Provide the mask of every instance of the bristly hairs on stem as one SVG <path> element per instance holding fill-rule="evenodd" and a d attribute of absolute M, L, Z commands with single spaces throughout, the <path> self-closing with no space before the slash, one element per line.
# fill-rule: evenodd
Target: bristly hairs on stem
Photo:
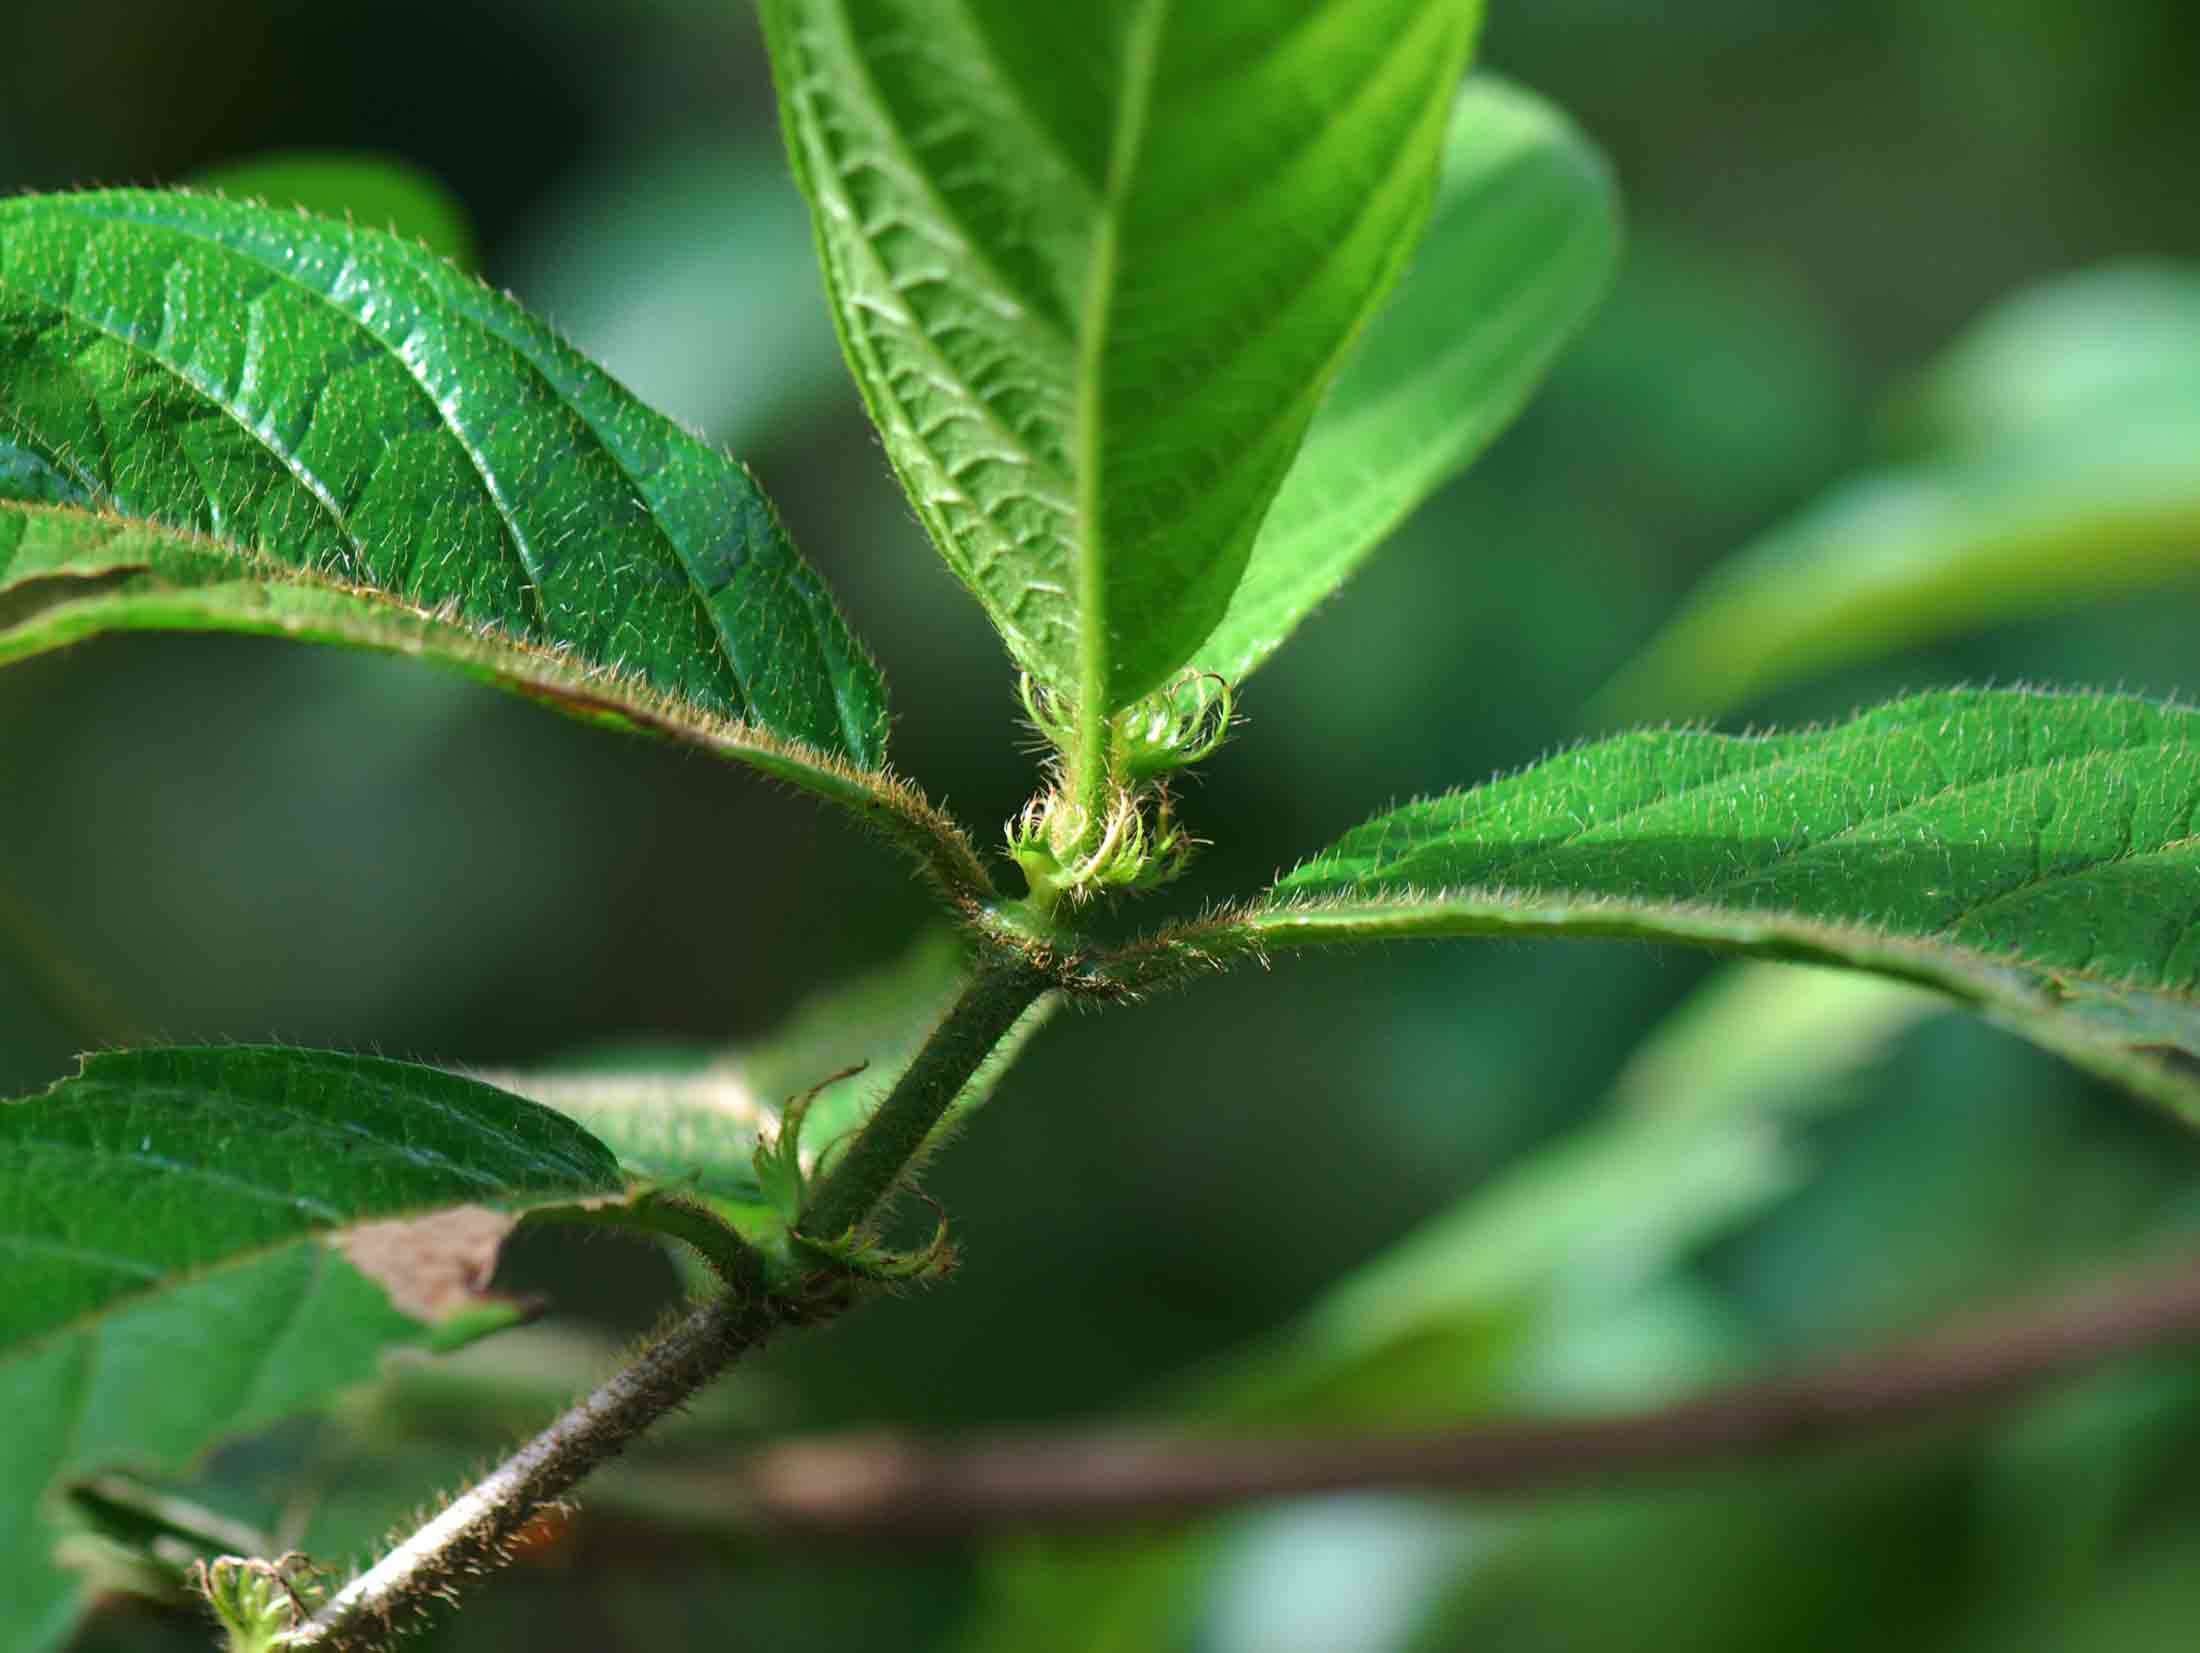
<path fill-rule="evenodd" d="M 1053 982 L 1052 976 L 1013 951 L 987 960 L 841 1157 L 797 1187 L 802 1207 L 787 1235 L 794 1255 L 813 1264 L 799 1280 L 775 1282 L 765 1254 L 750 1247 L 723 1248 L 724 1291 L 690 1311 L 621 1369 L 325 1601 L 289 1557 L 267 1562 L 225 1556 L 201 1572 L 199 1587 L 228 1632 L 232 1653 L 369 1653 L 388 1644 L 439 1599 L 452 1599 L 465 1580 L 509 1558 L 515 1538 L 581 1480 L 777 1329 L 822 1320 L 846 1306 L 862 1284 L 890 1285 L 930 1277 L 953 1261 L 944 1221 L 929 1247 L 903 1256 L 885 1251 L 872 1239 L 871 1226 L 936 1136 L 949 1110 L 990 1055 Z M 799 1099 L 778 1145 L 799 1172 L 799 1125 L 804 1099 Z"/>
<path fill-rule="evenodd" d="M 450 1599 L 464 1580 L 504 1559 L 514 1538 L 541 1512 L 660 1417 L 681 1404 L 734 1359 L 762 1342 L 785 1319 L 784 1310 L 759 1290 L 750 1295 L 731 1291 L 689 1312 L 662 1337 L 368 1569 L 330 1597 L 304 1622 L 263 1644 L 271 1653 L 363 1653 L 385 1645 L 438 1598 Z"/>

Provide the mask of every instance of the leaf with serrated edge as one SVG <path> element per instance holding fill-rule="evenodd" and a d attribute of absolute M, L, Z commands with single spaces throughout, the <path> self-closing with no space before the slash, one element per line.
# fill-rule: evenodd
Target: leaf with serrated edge
<path fill-rule="evenodd" d="M 54 1479 L 113 1464 L 178 1468 L 211 1443 L 260 1426 L 372 1375 L 384 1348 L 440 1340 L 439 1327 L 401 1309 L 332 1244 L 359 1224 L 472 1204 L 511 1207 L 622 1191 L 625 1181 L 611 1155 L 576 1126 L 529 1102 L 432 1069 L 368 1058 L 242 1046 L 99 1055 L 42 1095 L 0 1105 L 0 1250 L 8 1254 L 8 1291 L 0 1297 L 0 1492 L 0 1653 L 28 1653 L 57 1637 L 72 1618 L 74 1588 L 49 1560 L 55 1536 L 40 1501 Z"/>
<path fill-rule="evenodd" d="M 1486 74 L 1469 80 L 1452 114 L 1431 221 L 1397 290 L 1371 324 L 1317 415 L 1258 533 L 1243 577 L 1221 622 L 1191 663 L 1235 683 L 1265 660 L 1416 506 L 1478 455 L 1514 418 L 1558 353 L 1586 319 L 1610 280 L 1620 244 L 1616 192 L 1602 158 L 1556 109 L 1529 92 Z"/>
<path fill-rule="evenodd" d="M 1965 690 L 1918 696 L 1821 730 L 1745 738 L 1688 730 L 1647 732 L 1594 743 L 1481 787 L 1411 804 L 1369 822 L 1277 883 L 1262 903 L 1166 932 L 1100 962 L 1101 975 L 1130 988 L 1238 957 L 1342 942 L 1436 936 L 1573 935 L 1695 944 L 1729 952 L 1849 966 L 1942 989 L 2019 1033 L 2200 1123 L 2200 1086 L 2190 1071 L 2200 1051 L 2200 713 L 2132 697 Z"/>
<path fill-rule="evenodd" d="M 1169 678 L 1221 618 L 1264 514 L 1346 346 L 1402 267 L 1427 206 L 1445 121 L 1480 11 L 1474 0 L 1236 0 L 1230 5 L 1031 6 L 1019 0 L 766 0 L 764 14 L 793 165 L 810 199 L 842 344 L 906 489 L 946 560 L 982 602 L 1021 667 L 1081 711 L 1080 748 L 1090 746 L 1100 718 Z"/>
<path fill-rule="evenodd" d="M 107 515 L 195 533 L 242 553 L 637 678 L 659 693 L 871 769 L 879 762 L 886 718 L 881 683 L 814 574 L 796 557 L 767 501 L 744 469 L 641 405 L 521 308 L 412 244 L 380 232 L 270 209 L 175 193 L 115 191 L 0 201 L 0 437 L 16 455 L 0 482 L 30 462 L 48 473 L 20 497 L 51 502 L 53 474 Z"/>
<path fill-rule="evenodd" d="M 320 575 L 298 572 L 199 536 L 62 507 L 0 503 L 0 665 L 111 632 L 158 630 L 237 632 L 406 655 L 489 682 L 581 720 L 689 744 L 734 759 L 849 809 L 894 840 L 951 893 L 967 903 L 990 889 L 987 872 L 959 828 L 912 787 L 886 771 L 866 771 L 817 749 L 779 740 L 757 725 L 725 720 L 609 666 L 591 666 L 573 652 L 536 646 L 492 627 L 474 627 Z"/>
<path fill-rule="evenodd" d="M 179 181 L 193 190 L 360 223 L 415 242 L 461 269 L 478 272 L 480 263 L 477 229 L 462 200 L 440 178 L 397 155 L 372 151 L 306 150 L 264 152 L 197 170 Z"/>
<path fill-rule="evenodd" d="M 309 1235 L 464 1205 L 515 1206 L 624 1192 L 625 1181 L 611 1153 L 572 1122 L 531 1102 L 435 1069 L 380 1059 L 266 1046 L 232 1046 L 101 1053 L 84 1058 L 80 1072 L 38 1096 L 0 1106 L 0 1246 L 14 1258 L 0 1312 L 0 1354 L 9 1353 L 151 1293 Z"/>

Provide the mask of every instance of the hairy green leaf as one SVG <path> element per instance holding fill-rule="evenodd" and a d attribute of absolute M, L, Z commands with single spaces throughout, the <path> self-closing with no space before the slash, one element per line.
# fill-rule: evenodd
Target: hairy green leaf
<path fill-rule="evenodd" d="M 0 202 L 0 489 L 13 499 L 86 505 L 113 517 L 196 534 L 239 555 L 241 569 L 275 565 L 636 679 L 658 694 L 870 769 L 878 765 L 886 722 L 881 681 L 746 470 L 639 404 L 524 311 L 410 243 L 375 231 L 253 206 L 182 195 L 121 191 Z"/>
<path fill-rule="evenodd" d="M 467 1233 L 361 1227 L 476 1205 L 501 1209 L 624 1190 L 612 1156 L 577 1126 L 534 1104 L 436 1070 L 384 1060 L 241 1045 L 95 1055 L 43 1095 L 0 1105 L 0 1251 L 10 1258 L 0 1310 L 0 1402 L 10 1422 L 0 1454 L 0 1650 L 45 1646 L 71 1620 L 74 1589 L 50 1560 L 56 1534 L 41 1496 L 57 1479 L 113 1463 L 179 1467 L 212 1441 L 257 1427 L 371 1375 L 384 1347 L 446 1340 L 512 1317 L 509 1308 L 471 1305 L 469 1287 L 503 1220 L 490 1218 Z"/>
<path fill-rule="evenodd" d="M 258 154 L 199 170 L 180 181 L 193 189 L 359 223 L 413 241 L 461 269 L 476 271 L 481 265 L 472 218 L 451 188 L 432 174 L 397 155 L 369 151 L 285 150 Z"/>
<path fill-rule="evenodd" d="M 1234 682 L 1259 665 L 1436 488 L 1467 465 L 1514 418 L 1563 345 L 1576 333 L 1610 281 L 1619 246 L 1618 203 L 1604 160 L 1559 111 L 1531 93 L 1489 75 L 1469 80 L 1452 114 L 1433 211 L 1412 264 L 1330 391 L 1258 534 L 1244 575 L 1219 626 L 1194 655 L 1193 666 Z"/>
<path fill-rule="evenodd" d="M 764 10 L 793 163 L 809 197 L 843 346 L 906 489 L 945 558 L 983 603 L 1020 666 L 1079 709 L 1087 742 L 1102 717 L 1169 678 L 1220 620 L 1268 506 L 1345 348 L 1401 268 L 1427 206 L 1448 110 L 1480 10 L 1474 0 L 1274 0 L 1034 7 L 1014 0 L 767 0 Z"/>
<path fill-rule="evenodd" d="M 211 1269 L 228 1266 L 310 1235 L 462 1204 L 501 1206 L 621 1192 L 625 1184 L 612 1154 L 576 1125 L 535 1104 L 435 1069 L 378 1059 L 261 1045 L 97 1053 L 42 1095 L 0 1106 L 0 1247 L 15 1257 L 0 1314 L 0 1356 Z"/>
<path fill-rule="evenodd" d="M 2200 1050 L 2200 713 L 2129 697 L 1956 690 L 1904 700 L 1844 724 L 1800 734 L 1737 737 L 1687 730 L 1645 732 L 1592 744 L 1484 786 L 1411 804 L 1369 822 L 1280 881 L 1261 904 L 1154 938 L 1102 967 L 1129 983 L 1241 954 L 1385 938 L 1554 934 L 1690 943 L 1732 952 L 1850 966 L 1943 989 L 2036 1041 L 2200 1120 L 2200 1090 L 2189 1071 Z"/>
<path fill-rule="evenodd" d="M 2164 269 L 2118 267 L 2065 278 L 2010 300 L 1959 341 L 1896 408 L 1898 425 L 1927 448 L 1919 458 L 1848 481 L 1720 566 L 1601 695 L 1593 713 L 1600 721 L 1718 714 L 1792 681 L 1994 621 L 2110 598 L 2200 574 L 2200 277 Z"/>

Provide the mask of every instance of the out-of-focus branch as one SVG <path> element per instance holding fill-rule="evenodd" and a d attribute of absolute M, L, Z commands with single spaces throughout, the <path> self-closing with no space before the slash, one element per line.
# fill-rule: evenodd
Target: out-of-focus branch
<path fill-rule="evenodd" d="M 88 971 L 33 910 L 9 876 L 0 873 L 0 955 L 12 955 L 31 991 L 72 1036 L 88 1046 L 103 1047 L 134 1043 L 139 1039 L 133 1022 L 104 983 Z"/>
<path fill-rule="evenodd" d="M 1350 1439 L 1197 1438 L 1136 1431 L 992 1438 L 940 1446 L 880 1437 L 843 1438 L 769 1448 L 702 1482 L 716 1520 L 767 1532 L 944 1537 L 992 1529 L 1087 1526 L 1178 1517 L 1265 1500 L 1352 1490 L 1415 1490 L 1480 1495 L 1516 1495 L 1837 1444 L 1931 1417 L 2012 1399 L 2051 1380 L 2133 1352 L 2200 1339 L 2200 1256 L 2170 1267 L 1817 1369 L 1735 1385 L 1649 1411 L 1562 1421 L 1495 1421 L 1446 1431 Z"/>

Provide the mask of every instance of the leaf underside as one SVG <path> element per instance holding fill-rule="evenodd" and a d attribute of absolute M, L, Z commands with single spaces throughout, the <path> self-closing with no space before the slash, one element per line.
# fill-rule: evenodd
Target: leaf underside
<path fill-rule="evenodd" d="M 1479 16 L 1474 0 L 1274 0 L 1039 7 L 1003 0 L 942 7 L 911 0 L 767 0 L 764 12 L 793 163 L 808 195 L 843 346 L 904 486 L 940 551 L 985 607 L 1021 667 L 1096 718 L 1136 698 L 1181 667 L 1222 616 L 1264 514 L 1346 346 L 1400 270 L 1426 209 L 1448 108 Z"/>
<path fill-rule="evenodd" d="M 1277 883 L 1263 902 L 1130 948 L 1108 967 L 1132 984 L 1238 954 L 1409 936 L 1563 934 L 1699 944 L 1731 952 L 1844 965 L 1933 985 L 1981 1008 L 2000 1023 L 2200 1120 L 2200 836 L 2200 713 L 2131 697 L 1954 690 L 1905 700 L 1839 725 L 1800 734 L 1736 737 L 1689 730 L 1640 733 L 1589 745 L 1485 786 L 1411 804 L 1369 822 Z"/>
<path fill-rule="evenodd" d="M 379 594 L 406 608 L 634 680 L 668 699 L 868 769 L 880 762 L 885 722 L 883 685 L 746 470 L 641 405 L 520 308 L 412 244 L 370 229 L 173 192 L 114 191 L 0 201 L 0 499 L 67 506 L 192 534 L 236 556 L 241 578 L 282 568 L 314 585 Z"/>
<path fill-rule="evenodd" d="M 1254 543 L 1244 575 L 1216 629 L 1201 645 L 1191 664 L 1235 683 L 1254 669 L 1436 488 L 1467 465 L 1516 415 L 1563 345 L 1581 327 L 1610 280 L 1620 247 L 1617 195 L 1603 159 L 1555 107 L 1487 73 L 1469 79 L 1452 113 L 1430 222 L 1397 289 L 1369 326 L 1316 416 Z"/>

